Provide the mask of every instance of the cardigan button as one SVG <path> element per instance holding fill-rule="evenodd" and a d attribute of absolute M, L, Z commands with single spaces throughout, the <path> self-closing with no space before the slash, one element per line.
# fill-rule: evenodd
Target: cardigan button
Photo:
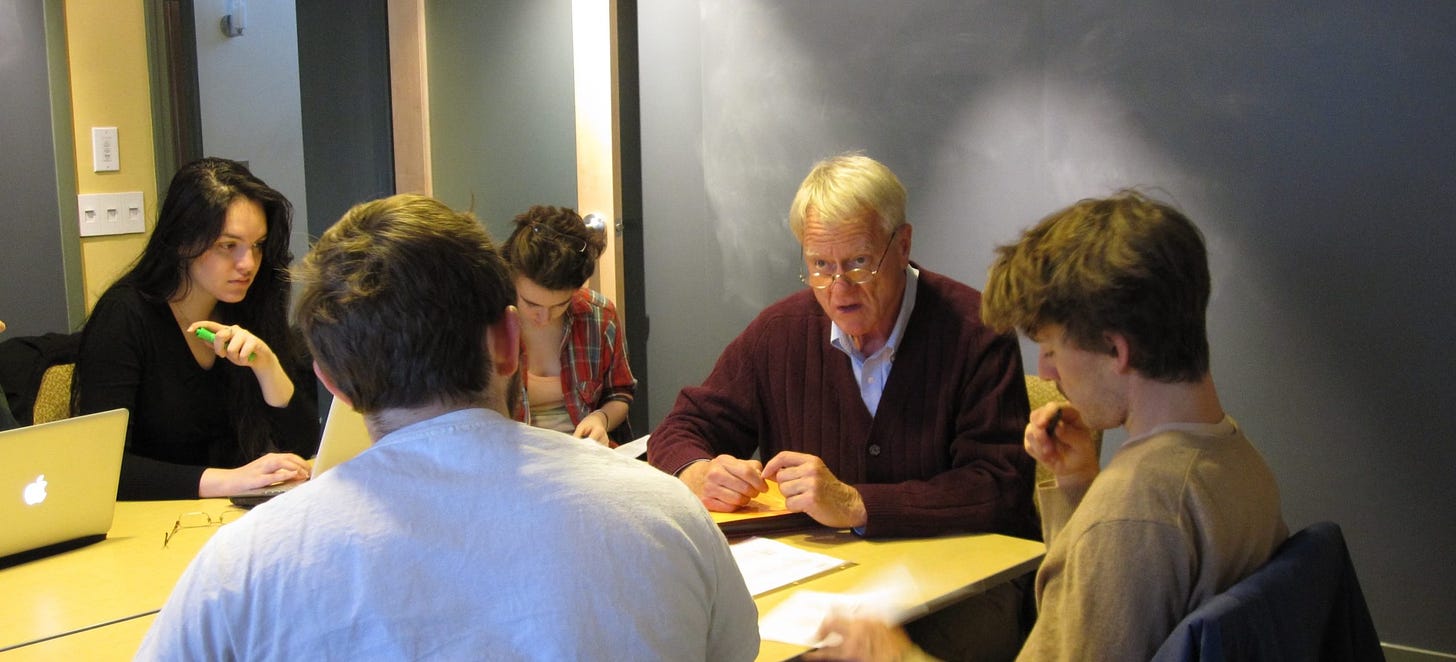
<path fill-rule="evenodd" d="M 877 444 L 871 444 L 868 448 L 868 452 L 870 456 L 875 457 L 879 456 L 881 452 L 881 447 Z"/>

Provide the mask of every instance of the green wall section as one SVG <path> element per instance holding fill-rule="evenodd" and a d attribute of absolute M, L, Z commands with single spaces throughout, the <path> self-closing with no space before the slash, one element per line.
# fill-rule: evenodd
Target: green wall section
<path fill-rule="evenodd" d="M 571 0 L 533 0 L 529 2 L 433 2 L 426 5 L 427 52 L 432 166 L 435 196 L 456 209 L 473 208 L 497 241 L 505 239 L 513 217 L 534 203 L 576 207 L 577 194 L 571 16 Z"/>

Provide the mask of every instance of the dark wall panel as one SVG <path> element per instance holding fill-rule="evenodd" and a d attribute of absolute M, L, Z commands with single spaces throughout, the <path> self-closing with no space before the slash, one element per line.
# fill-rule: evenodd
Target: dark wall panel
<path fill-rule="evenodd" d="M 78 223 L 74 204 L 63 213 L 58 204 L 56 158 L 54 148 L 47 59 L 45 11 L 40 0 L 17 0 L 0 6 L 0 91 L 0 188 L 0 202 L 5 206 L 0 221 L 0 315 L 9 328 L 4 337 L 69 331 L 60 222 Z"/>
<path fill-rule="evenodd" d="M 394 193 L 394 177 L 389 69 L 387 3 L 383 0 L 312 0 L 297 3 L 300 93 L 309 233 L 312 238 L 318 236 L 354 204 Z"/>
<path fill-rule="evenodd" d="M 512 218 L 535 203 L 577 207 L 576 152 L 571 3 L 564 0 L 532 0 L 528 2 L 433 2 L 426 6 L 433 183 L 435 196 L 456 209 L 472 208 L 498 241 L 508 237 Z"/>
<path fill-rule="evenodd" d="M 1456 569 L 1441 559 L 1456 543 L 1456 447 L 1447 442 L 1454 426 L 1439 416 L 1439 384 L 1456 371 L 1456 356 L 1442 340 L 1456 334 L 1448 256 L 1456 253 L 1456 188 L 1448 184 L 1456 159 L 1456 4 L 1435 2 L 1369 3 L 1341 0 L 1310 8 L 1202 3 L 841 1 L 645 0 L 639 1 L 646 295 L 653 332 L 646 350 L 653 369 L 650 421 L 660 421 L 680 387 L 701 381 L 724 345 L 764 306 L 798 287 L 798 248 L 786 227 L 787 208 L 796 186 L 815 159 L 858 148 L 890 164 L 909 188 L 916 260 L 980 288 L 995 247 L 1059 206 L 1133 185 L 1176 203 L 1201 225 L 1210 245 L 1215 282 L 1210 312 L 1214 373 L 1227 407 L 1269 459 L 1280 480 L 1291 527 L 1331 518 L 1343 526 L 1384 641 L 1456 653 L 1448 615 L 1456 610 Z"/>

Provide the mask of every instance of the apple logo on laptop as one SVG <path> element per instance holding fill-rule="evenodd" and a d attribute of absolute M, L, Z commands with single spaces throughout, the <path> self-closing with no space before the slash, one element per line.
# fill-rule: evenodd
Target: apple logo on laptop
<path fill-rule="evenodd" d="M 46 499 L 47 495 L 46 489 L 47 483 L 42 473 L 35 481 L 26 485 L 23 491 L 23 500 L 27 506 L 32 506 L 40 503 Z"/>

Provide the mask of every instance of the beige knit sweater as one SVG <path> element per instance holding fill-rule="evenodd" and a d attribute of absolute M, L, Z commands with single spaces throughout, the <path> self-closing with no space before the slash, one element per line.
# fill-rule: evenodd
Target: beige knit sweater
<path fill-rule="evenodd" d="M 1143 437 L 1128 440 L 1089 486 L 1060 487 L 1052 480 L 1037 486 L 1048 552 L 1035 580 L 1039 617 L 1018 660 L 1147 660 L 1185 614 L 1261 566 L 1289 533 L 1281 515 L 1278 490 L 1270 469 L 1230 417 L 1215 425 L 1163 425 Z"/>

